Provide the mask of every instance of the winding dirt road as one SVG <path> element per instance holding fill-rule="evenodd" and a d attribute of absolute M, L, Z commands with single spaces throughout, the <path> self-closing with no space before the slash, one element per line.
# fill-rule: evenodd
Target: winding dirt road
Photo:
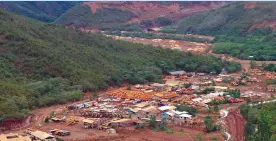
<path fill-rule="evenodd" d="M 225 119 L 227 127 L 228 127 L 228 131 L 231 135 L 234 140 L 235 141 L 245 141 L 244 131 L 244 127 L 246 123 L 246 121 L 240 113 L 240 110 L 238 109 L 233 109 L 235 110 L 230 110 L 229 113 Z"/>

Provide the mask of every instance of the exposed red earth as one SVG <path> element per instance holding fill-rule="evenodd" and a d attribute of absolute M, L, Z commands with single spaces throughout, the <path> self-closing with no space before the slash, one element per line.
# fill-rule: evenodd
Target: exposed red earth
<path fill-rule="evenodd" d="M 162 4 L 159 2 L 84 2 L 81 4 L 89 6 L 91 9 L 92 13 L 96 13 L 97 9 L 104 8 L 117 8 L 123 10 L 130 11 L 135 14 L 138 18 L 131 19 L 130 22 L 139 22 L 143 20 L 152 20 L 157 17 L 164 16 L 168 16 L 174 19 L 175 20 L 180 20 L 180 18 L 193 14 L 193 13 L 207 11 L 211 9 L 215 9 L 223 6 L 228 4 L 230 2 L 205 2 L 193 3 L 181 4 L 177 2 L 173 2 L 169 4 Z"/>
<path fill-rule="evenodd" d="M 242 115 L 241 116 L 240 111 L 238 107 L 237 109 L 231 110 L 230 110 L 228 115 L 225 119 L 227 127 L 228 127 L 228 131 L 231 135 L 234 140 L 235 141 L 245 141 L 244 131 L 244 127 L 246 123 L 246 121 Z"/>

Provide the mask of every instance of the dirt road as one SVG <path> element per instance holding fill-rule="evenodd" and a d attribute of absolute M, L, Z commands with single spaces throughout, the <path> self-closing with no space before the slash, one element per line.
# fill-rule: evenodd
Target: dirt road
<path fill-rule="evenodd" d="M 231 110 L 229 112 L 226 118 L 225 119 L 227 128 L 228 126 L 228 131 L 231 135 L 234 140 L 235 141 L 245 141 L 244 132 L 244 127 L 246 123 L 246 121 L 240 113 L 240 111 L 237 107 L 237 109 Z"/>
<path fill-rule="evenodd" d="M 211 51 L 213 50 L 211 50 L 207 53 L 210 54 L 211 54 L 224 60 L 229 61 L 234 61 L 239 62 L 242 66 L 242 68 L 246 70 L 247 69 L 250 67 L 250 60 L 243 60 L 230 56 L 226 54 L 216 54 Z M 259 64 L 266 63 L 271 63 L 276 64 L 276 61 L 257 61 L 255 62 Z"/>

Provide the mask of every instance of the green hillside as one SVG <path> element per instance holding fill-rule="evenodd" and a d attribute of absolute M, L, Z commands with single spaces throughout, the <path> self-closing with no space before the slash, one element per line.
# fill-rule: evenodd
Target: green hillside
<path fill-rule="evenodd" d="M 57 24 L 68 25 L 74 25 L 77 27 L 93 27 L 106 28 L 110 28 L 117 25 L 121 25 L 123 24 L 132 18 L 134 18 L 136 15 L 129 11 L 124 11 L 119 9 L 113 8 L 105 8 L 99 9 L 93 14 L 89 6 L 83 5 L 78 5 L 72 8 L 59 18 L 56 21 Z"/>
<path fill-rule="evenodd" d="M 272 102 L 272 103 L 261 104 L 257 106 L 250 107 L 250 106 L 243 105 L 239 108 L 241 113 L 247 121 L 244 132 L 246 141 L 265 141 L 263 140 L 270 141 L 275 141 L 276 139 L 276 119 L 275 121 L 276 111 L 275 113 L 276 104 Z"/>
<path fill-rule="evenodd" d="M 52 105 L 80 99 L 82 95 L 81 91 L 99 90 L 105 88 L 109 85 L 119 85 L 127 81 L 131 83 L 143 83 L 151 81 L 161 81 L 161 73 L 170 71 L 183 69 L 187 71 L 214 72 L 219 73 L 224 66 L 229 72 L 240 70 L 240 65 L 233 62 L 223 62 L 219 59 L 212 56 L 206 56 L 194 55 L 187 53 L 154 47 L 148 45 L 136 44 L 124 41 L 119 41 L 99 35 L 85 33 L 71 29 L 67 29 L 57 25 L 42 23 L 22 17 L 4 12 L 0 10 L 0 118 L 19 118 L 27 114 L 29 110 L 38 107 Z"/>
<path fill-rule="evenodd" d="M 38 1 L 40 2 L 32 1 L 20 1 L 14 2 L 16 1 L 11 2 L 5 1 L 7 2 L 0 2 L 0 8 L 4 9 L 8 11 L 12 12 L 28 17 L 45 22 L 52 22 L 56 19 L 62 14 L 75 5 L 79 3 L 80 2 L 67 2 L 47 1 Z"/>
<path fill-rule="evenodd" d="M 258 2 L 255 8 L 245 8 L 244 5 L 245 2 L 235 2 L 226 6 L 207 12 L 197 13 L 187 17 L 183 18 L 182 21 L 177 24 L 177 33 L 192 33 L 212 35 L 223 34 L 234 34 L 243 35 L 247 34 L 249 29 L 252 25 L 256 23 L 265 21 L 276 20 L 275 7 L 276 3 L 270 2 Z"/>
<path fill-rule="evenodd" d="M 212 49 L 214 53 L 227 54 L 241 59 L 268 60 L 276 60 L 276 49 L 275 38 L 276 34 L 269 28 L 258 28 L 253 30 L 249 32 L 250 27 L 257 23 L 261 22 L 266 21 L 276 20 L 275 7 L 276 3 L 270 2 L 257 2 L 254 8 L 245 8 L 245 2 L 235 2 L 233 3 L 218 9 L 207 12 L 200 13 L 194 14 L 185 18 L 180 22 L 176 26 L 176 33 L 188 33 L 210 35 L 216 36 L 214 41 L 216 46 Z"/>

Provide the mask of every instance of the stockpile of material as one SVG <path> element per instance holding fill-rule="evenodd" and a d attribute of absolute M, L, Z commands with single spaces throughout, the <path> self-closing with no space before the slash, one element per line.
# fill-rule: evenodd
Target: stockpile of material
<path fill-rule="evenodd" d="M 177 97 L 179 95 L 175 92 L 158 92 L 160 93 L 156 93 L 155 96 L 157 96 L 163 99 L 168 99 Z"/>
<path fill-rule="evenodd" d="M 107 93 L 109 95 L 113 97 L 119 98 L 130 99 L 135 99 L 146 100 L 150 100 L 152 98 L 153 94 L 154 93 L 146 93 L 139 91 L 135 91 L 120 89 L 116 90 L 114 90 Z"/>

